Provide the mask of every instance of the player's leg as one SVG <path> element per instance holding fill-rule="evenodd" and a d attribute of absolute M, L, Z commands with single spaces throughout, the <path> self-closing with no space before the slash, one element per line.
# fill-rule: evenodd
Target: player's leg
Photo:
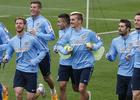
<path fill-rule="evenodd" d="M 69 70 L 71 67 L 72 66 L 68 66 L 62 65 L 60 63 L 58 71 L 58 77 L 57 81 L 59 81 L 59 86 L 60 92 L 59 97 L 60 95 L 60 100 L 67 100 L 67 96 L 66 91 L 67 82 L 69 81 L 70 73 L 69 75 Z"/>
<path fill-rule="evenodd" d="M 26 86 L 25 84 L 26 88 L 26 99 L 29 100 L 35 100 L 35 96 L 37 88 L 37 73 L 25 73 L 24 71 L 23 75 L 24 73 L 24 77 L 26 81 Z"/>
<path fill-rule="evenodd" d="M 50 73 L 50 64 L 51 62 L 50 55 L 51 54 L 47 53 L 43 60 L 39 63 L 39 66 L 42 74 L 45 82 L 47 82 L 47 83 L 49 86 L 51 90 L 51 92 L 52 100 L 58 100 L 57 96 L 57 92 L 54 85 L 54 82 L 50 75 L 51 71 Z"/>
<path fill-rule="evenodd" d="M 139 100 L 140 98 L 140 84 L 139 86 L 140 80 L 140 68 L 134 68 L 133 72 L 132 81 L 132 90 L 133 96 L 133 100 Z"/>
<path fill-rule="evenodd" d="M 22 87 L 16 87 L 14 88 L 15 92 L 16 100 L 23 100 L 23 94 L 24 88 Z"/>
<path fill-rule="evenodd" d="M 93 71 L 93 67 L 86 67 L 88 68 L 78 69 L 74 69 L 73 71 L 75 78 L 75 82 L 77 86 L 78 88 L 79 86 L 79 88 L 80 98 L 79 96 L 80 100 L 89 100 L 89 94 L 86 89 L 87 86 Z"/>
<path fill-rule="evenodd" d="M 127 88 L 128 87 L 127 84 L 126 77 L 121 75 L 118 75 L 117 73 L 117 85 L 116 94 L 118 94 L 118 99 L 121 100 L 126 100 L 126 96 Z"/>
<path fill-rule="evenodd" d="M 3 98 L 2 93 L 2 87 L 3 89 L 2 84 L 0 84 L 0 100 L 4 99 Z"/>
<path fill-rule="evenodd" d="M 35 98 L 36 100 L 38 98 L 40 94 L 41 94 L 44 99 L 46 96 L 46 91 L 44 86 L 41 82 L 39 85 L 39 86 L 36 91 Z"/>
<path fill-rule="evenodd" d="M 72 65 L 69 70 L 69 74 L 70 74 L 72 84 L 72 88 L 75 92 L 79 92 L 79 90 L 75 82 L 73 71 L 72 67 Z"/>
<path fill-rule="evenodd" d="M 66 91 L 67 82 L 65 81 L 59 81 L 59 86 L 60 92 L 59 97 L 60 95 L 60 100 L 67 100 L 67 96 Z"/>
<path fill-rule="evenodd" d="M 126 100 L 132 100 L 133 99 L 132 92 L 131 83 L 132 85 L 132 77 L 128 77 L 127 80 L 128 87 L 127 92 Z"/>
<path fill-rule="evenodd" d="M 16 70 L 14 78 L 14 85 L 13 85 L 15 92 L 16 100 L 23 100 L 23 94 L 25 83 L 26 79 L 25 81 L 24 77 L 22 73 L 24 73 L 18 70 Z"/>

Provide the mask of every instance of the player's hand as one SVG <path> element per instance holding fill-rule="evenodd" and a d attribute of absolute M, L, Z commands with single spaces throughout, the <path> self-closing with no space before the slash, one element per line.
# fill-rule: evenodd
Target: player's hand
<path fill-rule="evenodd" d="M 69 50 L 68 47 L 66 49 L 69 54 L 73 51 L 73 49 Z"/>
<path fill-rule="evenodd" d="M 91 52 L 93 49 L 93 44 L 91 42 L 89 46 L 88 45 L 86 46 Z"/>
<path fill-rule="evenodd" d="M 110 53 L 109 55 L 108 53 L 108 57 L 111 57 Z"/>
<path fill-rule="evenodd" d="M 8 62 L 8 58 L 4 59 L 3 57 L 2 61 L 3 63 L 7 63 Z"/>
<path fill-rule="evenodd" d="M 31 31 L 30 32 L 31 34 L 35 36 L 36 32 L 34 29 Z"/>
<path fill-rule="evenodd" d="M 126 58 L 127 62 L 128 61 L 132 60 L 130 59 L 130 55 L 127 55 Z"/>
<path fill-rule="evenodd" d="M 57 49 L 55 49 L 54 52 L 57 53 L 58 53 Z"/>

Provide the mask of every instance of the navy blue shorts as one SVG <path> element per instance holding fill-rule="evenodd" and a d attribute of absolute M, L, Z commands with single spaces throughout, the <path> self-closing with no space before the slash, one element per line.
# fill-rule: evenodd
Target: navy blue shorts
<path fill-rule="evenodd" d="M 72 82 L 74 85 L 75 83 L 73 73 L 73 71 L 72 66 L 60 65 L 59 66 L 58 73 L 58 77 L 57 81 L 67 81 L 68 83 L 69 79 L 70 77 Z"/>
<path fill-rule="evenodd" d="M 132 90 L 140 90 L 140 68 L 134 68 L 133 72 L 132 81 Z"/>
<path fill-rule="evenodd" d="M 116 94 L 123 95 L 133 96 L 132 95 L 132 91 L 131 87 L 132 81 L 132 77 L 128 77 L 119 75 L 117 75 L 117 87 Z"/>
<path fill-rule="evenodd" d="M 93 72 L 93 67 L 85 67 L 87 68 L 79 69 L 73 69 L 74 79 L 75 77 L 75 82 L 77 86 L 78 87 L 79 87 L 79 83 L 83 83 L 87 85 L 88 85 L 88 83 L 90 79 Z"/>
<path fill-rule="evenodd" d="M 16 70 L 14 78 L 14 87 L 13 85 L 14 89 L 16 87 L 22 87 L 27 89 L 25 90 L 31 93 L 36 93 L 37 85 L 37 73 L 30 73 L 24 72 L 17 70 Z"/>
<path fill-rule="evenodd" d="M 43 76 L 47 76 L 51 73 L 50 70 L 50 62 L 51 64 L 50 54 L 48 52 L 46 55 L 39 64 L 39 67 Z"/>

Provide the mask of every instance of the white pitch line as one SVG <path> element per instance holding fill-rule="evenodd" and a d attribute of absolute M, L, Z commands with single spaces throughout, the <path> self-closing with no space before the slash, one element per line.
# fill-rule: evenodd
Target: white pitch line
<path fill-rule="evenodd" d="M 97 33 L 98 35 L 105 34 L 113 33 L 117 33 L 119 31 L 117 30 L 115 31 L 111 31 L 107 32 Z M 134 28 L 130 30 L 135 30 L 135 28 Z"/>
<path fill-rule="evenodd" d="M 12 15 L 1 15 L 0 17 L 10 17 Z"/>

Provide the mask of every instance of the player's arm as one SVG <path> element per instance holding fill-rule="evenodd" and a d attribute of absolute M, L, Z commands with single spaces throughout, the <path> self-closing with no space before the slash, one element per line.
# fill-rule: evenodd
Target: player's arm
<path fill-rule="evenodd" d="M 44 58 L 46 54 L 49 50 L 46 48 L 45 47 L 43 44 L 44 43 L 40 43 L 42 42 L 36 39 L 33 39 L 33 43 L 34 47 L 40 51 L 38 56 L 36 58 L 29 60 L 30 64 L 31 65 L 35 66 L 37 64 Z"/>
<path fill-rule="evenodd" d="M 53 30 L 52 26 L 49 21 L 47 21 L 43 23 L 45 28 L 46 33 L 36 32 L 36 35 L 35 36 L 45 39 L 45 40 L 50 41 L 50 40 L 55 40 L 55 34 Z M 46 34 L 47 33 L 47 34 Z"/>
<path fill-rule="evenodd" d="M 135 50 L 133 48 L 132 51 L 126 56 L 126 60 L 128 61 L 132 60 L 131 59 L 135 54 Z"/>
<path fill-rule="evenodd" d="M 14 50 L 12 46 L 11 41 L 8 43 L 8 46 L 6 50 L 6 54 L 3 59 L 6 63 L 9 62 L 12 57 L 12 56 L 14 52 Z"/>
<path fill-rule="evenodd" d="M 101 38 L 94 32 L 92 32 L 91 37 L 91 42 L 92 40 L 95 44 L 94 46 L 93 44 L 93 49 L 91 50 L 95 51 L 99 49 L 103 44 L 103 42 Z"/>
<path fill-rule="evenodd" d="M 108 59 L 110 61 L 114 61 L 116 58 L 117 54 L 117 50 L 114 44 L 114 41 L 112 41 L 112 42 L 109 53 L 106 54 L 106 59 Z"/>
<path fill-rule="evenodd" d="M 66 36 L 65 34 L 61 39 L 60 38 L 56 45 L 57 51 L 58 51 L 62 54 L 65 55 L 67 55 L 71 52 L 68 52 L 68 48 L 66 48 L 66 50 L 63 48 L 65 44 L 66 45 L 68 42 L 69 44 L 69 36 L 68 32 Z"/>
<path fill-rule="evenodd" d="M 5 51 L 7 49 L 9 40 L 7 38 L 5 34 L 5 32 L 0 26 L 0 38 L 2 42 L 2 44 L 0 46 L 0 51 Z"/>

